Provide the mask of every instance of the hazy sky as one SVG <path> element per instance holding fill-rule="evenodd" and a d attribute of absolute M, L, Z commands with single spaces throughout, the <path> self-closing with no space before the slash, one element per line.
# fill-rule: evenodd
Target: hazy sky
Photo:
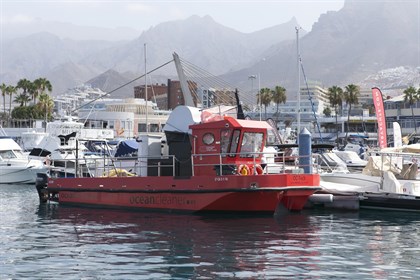
<path fill-rule="evenodd" d="M 12 22 L 29 23 L 37 18 L 47 21 L 57 21 L 89 26 L 108 27 L 130 27 L 140 30 L 145 30 L 162 22 L 179 19 L 184 19 L 192 15 L 209 15 L 218 23 L 242 32 L 251 32 L 286 22 L 295 16 L 300 24 L 305 30 L 309 31 L 313 23 L 317 21 L 320 15 L 329 11 L 337 11 L 343 7 L 344 0 L 303 0 L 239 1 L 231 0 L 223 1 L 219 0 L 195 1 L 142 1 L 138 0 L 126 1 L 111 0 L 107 1 L 91 0 L 84 1 L 46 0 L 0 0 L 1 24 L 5 27 Z"/>

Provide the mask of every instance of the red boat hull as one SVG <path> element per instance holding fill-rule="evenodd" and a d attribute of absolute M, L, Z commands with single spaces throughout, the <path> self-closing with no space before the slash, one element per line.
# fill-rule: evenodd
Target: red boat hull
<path fill-rule="evenodd" d="M 103 178 L 66 178 L 50 179 L 46 188 L 48 199 L 59 203 L 100 207 L 127 208 L 172 211 L 185 211 L 189 212 L 208 211 L 255 212 L 253 213 L 266 212 L 273 213 L 280 203 L 286 208 L 293 211 L 298 211 L 302 209 L 309 196 L 319 189 L 319 174 L 274 174 L 261 176 L 256 175 L 246 176 L 235 175 L 231 176 L 198 176 L 180 179 L 172 177 L 125 177 Z"/>

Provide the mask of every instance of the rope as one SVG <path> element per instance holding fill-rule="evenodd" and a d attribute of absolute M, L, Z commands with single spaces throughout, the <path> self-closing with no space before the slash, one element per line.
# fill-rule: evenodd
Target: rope
<path fill-rule="evenodd" d="M 312 102 L 312 98 L 310 93 L 308 84 L 306 76 L 301 58 L 299 56 L 299 62 L 301 66 L 301 68 L 303 75 L 307 91 L 309 100 L 311 104 L 312 110 L 317 127 L 320 137 L 321 142 L 323 142 L 323 140 L 321 132 L 319 123 L 317 119 L 316 111 L 315 110 L 314 103 Z"/>
<path fill-rule="evenodd" d="M 92 100 L 78 107 L 71 112 L 72 113 L 98 100 L 130 84 L 142 78 L 146 75 L 151 73 L 167 65 L 172 62 L 174 61 L 172 60 L 169 61 L 159 66 L 140 76 L 118 87 L 108 92 L 103 95 Z"/>
<path fill-rule="evenodd" d="M 248 93 L 244 90 L 235 86 L 224 80 L 218 76 L 216 76 L 184 59 L 180 58 L 181 64 L 188 81 L 190 90 L 195 97 L 198 98 L 197 90 L 202 88 L 207 90 L 211 88 L 214 89 L 214 101 L 219 104 L 229 104 L 234 105 L 236 104 L 235 93 L 235 89 L 238 89 L 239 94 L 243 103 L 250 104 L 255 104 L 255 100 L 253 96 L 249 97 L 250 95 L 248 91 Z"/>

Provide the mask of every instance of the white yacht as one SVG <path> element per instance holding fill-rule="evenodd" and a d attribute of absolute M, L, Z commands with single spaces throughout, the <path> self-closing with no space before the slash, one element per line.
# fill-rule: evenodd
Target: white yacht
<path fill-rule="evenodd" d="M 0 136 L 0 184 L 27 184 L 36 183 L 37 173 L 42 173 L 46 174 L 48 171 L 48 169 L 41 160 L 29 159 L 27 155 L 24 154 L 21 148 L 12 138 L 5 136 Z"/>

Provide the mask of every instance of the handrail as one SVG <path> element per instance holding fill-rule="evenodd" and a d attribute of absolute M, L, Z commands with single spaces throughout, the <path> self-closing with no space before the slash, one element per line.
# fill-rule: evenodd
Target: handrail
<path fill-rule="evenodd" d="M 148 156 L 126 157 L 94 157 L 84 156 L 78 159 L 65 159 L 61 160 L 61 167 L 51 166 L 52 173 L 57 172 L 61 172 L 66 178 L 76 173 L 75 167 L 78 166 L 77 177 L 101 177 L 121 173 L 121 176 L 150 176 L 150 171 L 155 176 L 176 176 L 177 166 L 177 158 L 172 155 L 165 155 L 163 156 Z M 242 158 L 244 163 L 246 162 L 254 168 L 253 174 L 256 174 L 257 163 L 260 163 L 258 159 L 262 156 L 272 156 L 273 161 L 268 162 L 264 162 L 266 174 L 285 173 L 303 173 L 304 166 L 299 163 L 299 159 L 303 156 L 296 156 L 295 160 L 292 164 L 288 164 L 285 160 L 284 154 L 281 162 L 275 162 L 274 157 L 280 153 L 255 152 L 257 153 L 252 153 L 252 157 Z M 198 168 L 205 166 L 210 166 L 213 168 L 219 168 L 218 174 L 222 175 L 224 170 L 224 166 L 231 166 L 238 163 L 229 160 L 228 156 L 233 153 L 218 154 L 218 152 L 213 154 L 191 154 L 191 174 L 194 175 Z M 201 163 L 195 159 L 205 157 L 218 157 L 211 162 Z M 314 173 L 318 173 L 318 169 L 315 162 L 311 160 L 310 164 Z M 166 174 L 161 174 L 166 169 Z"/>
<path fill-rule="evenodd" d="M 194 167 L 207 166 L 213 166 L 218 165 L 219 170 L 219 174 L 223 174 L 222 173 L 223 166 L 228 166 L 233 164 L 233 162 L 223 161 L 223 159 L 226 159 L 228 155 L 238 155 L 242 153 L 222 153 L 224 154 L 217 153 L 212 154 L 191 154 L 192 170 L 194 175 Z M 277 170 L 280 168 L 281 173 L 293 172 L 293 169 L 303 173 L 302 169 L 308 165 L 299 164 L 299 159 L 308 156 L 292 156 L 296 159 L 292 165 L 287 164 L 286 158 L 283 153 L 282 157 L 282 161 L 278 162 L 272 162 L 266 163 L 266 173 L 268 173 L 269 169 Z M 256 170 L 256 159 L 261 155 L 273 155 L 275 156 L 281 153 L 277 152 L 256 152 L 254 153 L 249 153 L 253 157 L 247 157 L 241 158 L 244 162 L 253 161 L 254 175 Z M 206 156 L 218 157 L 218 162 L 206 163 L 196 163 L 193 158 L 208 157 Z M 309 166 L 312 166 L 312 173 L 319 173 L 320 168 L 317 166 L 316 161 L 311 160 Z M 313 154 L 308 157 L 318 156 L 319 155 Z"/>

